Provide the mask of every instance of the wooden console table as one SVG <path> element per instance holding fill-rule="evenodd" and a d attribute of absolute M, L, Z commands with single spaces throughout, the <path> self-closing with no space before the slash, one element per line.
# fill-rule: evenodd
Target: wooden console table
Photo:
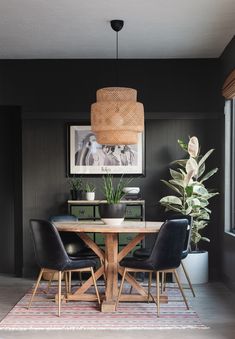
<path fill-rule="evenodd" d="M 122 277 L 124 269 L 118 263 L 141 241 L 142 241 L 146 234 L 157 233 L 163 222 L 125 221 L 119 226 L 112 226 L 106 225 L 100 221 L 93 222 L 56 222 L 55 225 L 59 231 L 74 232 L 79 233 L 79 235 L 90 248 L 94 251 L 104 264 L 95 273 L 96 280 L 105 272 L 106 277 L 105 294 L 102 300 L 102 304 L 101 308 L 102 312 L 114 312 L 116 307 L 116 303 L 118 292 L 118 275 L 119 273 Z M 135 280 L 133 276 L 127 273 L 126 278 L 130 285 L 140 294 L 125 294 L 121 296 L 120 301 L 146 301 L 148 296 L 144 288 Z M 89 278 L 86 282 L 73 293 L 68 295 L 68 300 L 95 300 L 95 296 L 91 294 L 84 294 L 93 284 L 92 278 Z M 135 237 L 120 251 L 118 249 L 118 235 L 121 233 L 136 233 Z M 105 238 L 105 250 L 101 249 L 86 233 L 91 232 L 103 234 Z M 167 302 L 167 296 L 161 296 L 161 302 Z"/>

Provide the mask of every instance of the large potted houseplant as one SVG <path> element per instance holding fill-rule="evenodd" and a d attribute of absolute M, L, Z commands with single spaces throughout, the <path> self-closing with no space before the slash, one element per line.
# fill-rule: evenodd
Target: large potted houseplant
<path fill-rule="evenodd" d="M 112 225 L 120 225 L 123 221 L 125 216 L 126 204 L 120 200 L 125 196 L 125 192 L 123 192 L 123 188 L 132 180 L 130 179 L 124 180 L 123 176 L 115 181 L 111 174 L 103 175 L 103 188 L 102 190 L 106 200 L 107 200 L 107 203 L 101 203 L 99 206 L 99 211 L 101 219 L 104 223 Z"/>
<path fill-rule="evenodd" d="M 160 202 L 165 208 L 166 212 L 180 213 L 180 214 L 192 216 L 193 220 L 191 234 L 191 242 L 189 255 L 184 260 L 184 264 L 190 276 L 192 283 L 203 283 L 208 281 L 208 252 L 206 251 L 200 250 L 199 243 L 201 241 L 211 241 L 203 235 L 203 231 L 208 224 L 210 219 L 211 211 L 208 207 L 211 198 L 218 194 L 218 192 L 214 192 L 205 186 L 205 182 L 217 172 L 218 168 L 215 168 L 206 173 L 205 172 L 206 168 L 205 163 L 214 150 L 212 149 L 208 151 L 205 155 L 201 155 L 199 144 L 197 137 L 191 137 L 187 144 L 180 140 L 177 141 L 179 145 L 187 154 L 187 158 L 172 162 L 178 166 L 178 168 L 170 170 L 171 179 L 169 181 L 161 180 L 177 195 L 169 195 L 162 198 Z M 179 272 L 182 282 L 185 283 L 185 278 L 183 273 Z"/>

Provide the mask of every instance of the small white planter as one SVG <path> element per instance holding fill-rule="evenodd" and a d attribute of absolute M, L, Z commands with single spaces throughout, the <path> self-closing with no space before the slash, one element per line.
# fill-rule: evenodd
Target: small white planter
<path fill-rule="evenodd" d="M 86 192 L 86 200 L 87 200 L 91 201 L 95 199 L 95 192 Z"/>
<path fill-rule="evenodd" d="M 200 284 L 207 283 L 208 281 L 208 253 L 207 251 L 203 252 L 197 252 L 189 253 L 188 255 L 183 261 L 185 267 L 191 280 L 192 284 Z M 177 269 L 177 271 L 179 275 L 180 282 L 184 284 L 187 284 L 187 279 L 186 281 L 185 275 L 181 266 Z"/>

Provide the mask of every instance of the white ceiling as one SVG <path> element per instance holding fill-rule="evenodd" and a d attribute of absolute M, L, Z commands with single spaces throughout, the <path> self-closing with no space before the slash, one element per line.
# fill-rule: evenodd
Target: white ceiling
<path fill-rule="evenodd" d="M 123 29 L 119 34 L 119 58 L 193 58 L 216 57 L 220 56 L 223 50 L 235 34 L 235 0 L 0 0 L 0 59 L 25 58 L 115 58 L 115 32 L 111 29 L 109 21 L 113 19 L 122 19 L 126 22 Z"/>

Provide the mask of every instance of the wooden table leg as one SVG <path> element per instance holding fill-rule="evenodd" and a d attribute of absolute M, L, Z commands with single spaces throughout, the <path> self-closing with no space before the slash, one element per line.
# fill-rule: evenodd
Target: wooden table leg
<path fill-rule="evenodd" d="M 105 299 L 102 304 L 101 309 L 102 312 L 111 312 L 115 311 L 116 301 L 118 293 L 118 263 L 117 259 L 118 253 L 118 234 L 116 233 L 106 233 L 105 236 L 105 242 L 106 254 L 105 252 L 106 260 L 106 282 L 105 295 Z"/>

